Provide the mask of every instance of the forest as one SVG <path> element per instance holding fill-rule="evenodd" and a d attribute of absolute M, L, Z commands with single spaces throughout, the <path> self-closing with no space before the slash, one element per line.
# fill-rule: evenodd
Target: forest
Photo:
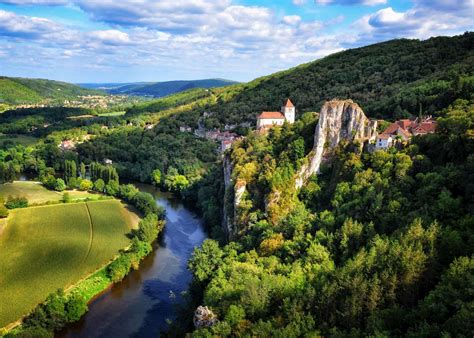
<path fill-rule="evenodd" d="M 427 337 L 448 336 L 469 337 L 473 333 L 474 239 L 472 232 L 474 204 L 474 100 L 457 100 L 454 104 L 439 112 L 439 129 L 436 134 L 414 138 L 411 144 L 402 149 L 369 153 L 356 151 L 360 148 L 350 144 L 341 145 L 334 158 L 298 192 L 294 187 L 294 174 L 308 150 L 305 146 L 308 136 L 304 130 L 314 117 L 306 114 L 307 123 L 297 123 L 272 130 L 268 136 L 252 135 L 232 149 L 230 156 L 234 164 L 234 181 L 245 181 L 248 191 L 238 207 L 235 225 L 238 231 L 230 242 L 226 241 L 218 218 L 214 219 L 214 240 L 207 240 L 194 254 L 188 265 L 194 274 L 194 305 L 201 304 L 210 307 L 219 321 L 216 325 L 194 331 L 194 336 L 304 336 L 311 335 L 334 336 L 400 336 Z M 199 204 L 206 215 L 222 209 L 223 191 L 221 173 L 216 171 L 215 176 L 204 181 L 198 192 Z M 275 205 L 268 204 L 269 197 L 277 191 L 281 197 Z"/>

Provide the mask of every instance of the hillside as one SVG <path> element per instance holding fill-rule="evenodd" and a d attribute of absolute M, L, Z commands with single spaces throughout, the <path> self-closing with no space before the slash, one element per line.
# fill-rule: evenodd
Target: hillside
<path fill-rule="evenodd" d="M 78 96 L 89 95 L 99 95 L 104 94 L 99 91 L 87 89 L 68 83 L 50 80 L 21 78 L 0 77 L 0 103 L 11 104 L 9 105 L 28 104 L 35 104 L 53 101 L 60 101 L 74 98 Z"/>
<path fill-rule="evenodd" d="M 305 112 L 319 110 L 325 101 L 333 98 L 352 99 L 360 104 L 369 117 L 386 118 L 393 119 L 405 116 L 418 115 L 421 109 L 423 113 L 433 113 L 448 106 L 457 98 L 468 98 L 474 91 L 474 33 L 466 33 L 460 36 L 432 38 L 424 41 L 403 39 L 395 40 L 340 52 L 312 62 L 281 72 L 257 79 L 248 83 L 213 89 L 214 104 L 204 106 L 205 110 L 215 112 L 214 116 L 208 119 L 207 125 L 220 126 L 248 121 L 253 122 L 260 111 L 278 109 L 284 99 L 290 97 L 297 107 L 297 116 Z M 153 106 L 148 112 L 156 112 Z"/>
<path fill-rule="evenodd" d="M 233 81 L 221 79 L 206 79 L 202 80 L 191 80 L 171 81 L 151 83 L 149 82 L 129 83 L 117 84 L 119 83 L 89 84 L 79 84 L 86 88 L 100 89 L 112 94 L 122 94 L 140 96 L 149 96 L 158 98 L 195 88 L 206 88 L 221 87 L 237 83 Z"/>

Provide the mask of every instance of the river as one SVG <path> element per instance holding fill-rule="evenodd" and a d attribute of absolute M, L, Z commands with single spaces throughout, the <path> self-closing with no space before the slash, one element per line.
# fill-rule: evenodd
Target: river
<path fill-rule="evenodd" d="M 156 202 L 166 209 L 166 224 L 163 234 L 155 245 L 155 249 L 142 263 L 138 271 L 133 271 L 121 282 L 117 284 L 97 298 L 90 304 L 88 313 L 79 321 L 57 335 L 59 337 L 157 337 L 160 331 L 167 329 L 167 319 L 173 320 L 175 315 L 175 305 L 181 301 L 181 292 L 186 292 L 192 277 L 187 268 L 187 262 L 195 247 L 200 245 L 207 236 L 200 218 L 170 194 L 161 192 L 149 185 L 135 184 L 139 189 L 150 193 L 155 197 Z"/>

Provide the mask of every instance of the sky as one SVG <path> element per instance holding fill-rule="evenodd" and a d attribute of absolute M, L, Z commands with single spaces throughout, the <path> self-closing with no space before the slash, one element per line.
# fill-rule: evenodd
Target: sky
<path fill-rule="evenodd" d="M 451 36 L 474 30 L 474 0 L 0 0 L 0 75 L 52 79 L 76 83 L 93 82 L 116 82 L 161 81 L 185 79 L 222 78 L 240 81 L 246 81 L 305 63 L 345 49 L 363 46 L 396 38 L 409 38 L 424 39 L 441 35 Z"/>

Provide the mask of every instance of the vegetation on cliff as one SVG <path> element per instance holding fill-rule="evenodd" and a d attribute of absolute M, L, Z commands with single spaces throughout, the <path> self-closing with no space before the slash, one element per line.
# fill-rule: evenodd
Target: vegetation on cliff
<path fill-rule="evenodd" d="M 308 152 L 307 144 L 309 140 L 299 124 L 273 129 L 268 136 L 251 136 L 235 146 L 230 155 L 234 163 L 234 182 L 246 183 L 247 191 L 238 206 L 233 241 L 223 246 L 212 240 L 206 241 L 202 248 L 196 250 L 189 265 L 195 276 L 195 282 L 202 290 L 202 304 L 212 309 L 219 319 L 219 324 L 193 332 L 198 336 L 215 335 L 231 335 L 271 336 L 276 333 L 294 336 L 317 334 L 328 336 L 406 335 L 411 336 L 468 336 L 472 334 L 472 307 L 474 227 L 473 211 L 474 101 L 457 100 L 455 104 L 440 112 L 438 134 L 414 138 L 411 145 L 401 150 L 379 151 L 370 154 L 358 151 L 359 147 L 349 144 L 340 144 L 333 160 L 325 164 L 320 175 L 312 177 L 299 192 L 295 188 L 294 172 Z M 209 179 L 200 194 L 217 195 L 222 188 Z M 219 207 L 207 205 L 207 210 Z"/>

